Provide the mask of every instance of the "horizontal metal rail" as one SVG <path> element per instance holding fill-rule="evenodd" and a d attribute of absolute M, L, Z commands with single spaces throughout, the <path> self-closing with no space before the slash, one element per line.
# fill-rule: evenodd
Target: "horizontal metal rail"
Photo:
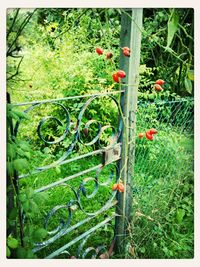
<path fill-rule="evenodd" d="M 103 221 L 90 229 L 68 243 L 52 253 L 46 257 L 44 258 L 49 259 L 55 258 L 54 257 L 59 255 L 65 250 L 74 244 L 87 236 L 104 225 L 108 222 L 112 220 L 113 218 L 117 216 L 117 214 L 113 214 L 113 215 L 107 218 Z"/>
<path fill-rule="evenodd" d="M 93 216 L 87 218 L 77 223 L 66 229 L 63 229 L 58 233 L 57 234 L 46 241 L 43 242 L 37 245 L 36 243 L 36 247 L 32 250 L 34 253 L 41 250 L 46 247 L 50 244 L 54 242 L 58 239 L 70 232 L 74 230 L 80 226 L 86 223 L 95 218 L 105 211 L 111 208 L 117 204 L 117 200 L 112 201 L 114 202 L 110 202 L 101 209 Z"/>
<path fill-rule="evenodd" d="M 104 166 L 102 165 L 104 164 L 98 164 L 100 165 L 95 166 L 80 172 L 73 175 L 67 177 L 63 179 L 57 181 L 46 186 L 44 186 L 40 188 L 35 190 L 34 192 L 36 193 L 45 191 L 51 188 L 59 185 L 65 182 L 70 180 L 87 173 L 98 169 Z"/>
<path fill-rule="evenodd" d="M 125 92 L 125 90 L 120 90 L 122 91 L 112 91 L 101 93 L 87 94 L 83 95 L 75 96 L 53 99 L 42 100 L 26 102 L 16 103 L 12 103 L 12 106 L 19 106 L 32 105 L 45 103 L 49 103 L 58 101 L 62 101 L 76 99 L 89 97 L 96 96 L 103 96 L 115 94 L 119 94 Z M 138 100 L 138 104 L 160 104 L 173 103 L 190 101 L 194 101 L 194 98 L 189 98 L 187 99 L 180 99 L 176 100 L 166 101 L 165 100 L 161 101 L 150 102 L 142 100 Z"/>
<path fill-rule="evenodd" d="M 90 152 L 86 154 L 81 155 L 77 157 L 65 160 L 57 164 L 56 166 L 58 166 L 72 162 L 77 160 L 84 159 L 86 157 L 92 156 L 94 155 L 101 154 L 106 151 L 106 150 L 108 147 L 105 149 L 101 149 Z M 49 169 L 56 167 L 53 164 L 48 166 L 50 167 L 48 168 L 41 169 L 44 167 L 40 167 L 35 170 L 35 171 L 22 175 L 21 175 L 17 178 L 21 179 L 27 177 L 31 175 L 37 174 Z"/>
<path fill-rule="evenodd" d="M 111 91 L 103 93 L 98 93 L 88 94 L 76 96 L 67 97 L 63 98 L 51 99 L 45 100 L 41 100 L 29 102 L 16 103 L 12 103 L 12 106 L 19 106 L 32 105 L 45 103 L 49 103 L 57 101 L 62 101 L 76 99 L 89 97 L 96 96 L 103 96 L 115 94 L 119 94 L 125 91 L 123 90 L 119 90 L 121 91 Z"/>

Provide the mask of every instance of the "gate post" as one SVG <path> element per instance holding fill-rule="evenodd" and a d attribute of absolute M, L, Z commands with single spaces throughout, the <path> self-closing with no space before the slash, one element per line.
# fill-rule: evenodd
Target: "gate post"
<path fill-rule="evenodd" d="M 124 184 L 125 188 L 124 193 L 118 193 L 117 200 L 118 198 L 118 203 L 116 211 L 120 216 L 116 216 L 115 228 L 116 240 L 115 247 L 115 251 L 121 255 L 125 255 L 125 250 L 129 224 L 132 216 L 133 179 L 134 165 L 135 143 L 134 141 L 136 132 L 135 115 L 137 104 L 137 96 L 139 80 L 140 51 L 141 47 L 142 19 L 143 11 L 142 7 L 137 9 L 125 9 L 126 12 L 122 12 L 121 23 L 120 48 L 129 47 L 131 50 L 130 57 L 125 57 L 121 51 L 120 58 L 120 69 L 126 71 L 126 78 L 123 79 L 122 90 L 125 90 L 124 95 L 122 92 L 121 101 L 121 106 L 123 114 L 123 121 L 126 125 L 123 125 L 123 130 L 121 138 L 122 146 L 121 159 L 119 163 L 120 177 Z"/>

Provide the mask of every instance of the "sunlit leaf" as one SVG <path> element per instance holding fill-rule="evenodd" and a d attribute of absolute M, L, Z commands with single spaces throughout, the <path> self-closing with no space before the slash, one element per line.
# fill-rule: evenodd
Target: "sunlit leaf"
<path fill-rule="evenodd" d="M 183 220 L 183 218 L 185 215 L 185 210 L 183 209 L 178 209 L 176 215 L 177 222 L 180 224 Z"/>
<path fill-rule="evenodd" d="M 167 43 L 167 47 L 170 47 L 171 43 L 178 28 L 179 18 L 178 14 L 173 10 L 172 12 L 173 12 L 169 19 L 168 24 L 168 28 Z"/>
<path fill-rule="evenodd" d="M 10 248 L 15 249 L 18 247 L 18 240 L 17 240 L 14 238 L 10 236 L 8 238 L 7 244 Z"/>
<path fill-rule="evenodd" d="M 6 246 L 6 257 L 10 257 L 11 253 L 11 252 L 8 246 Z"/>
<path fill-rule="evenodd" d="M 15 160 L 14 161 L 14 168 L 19 171 L 23 170 L 24 169 L 28 166 L 28 163 L 26 159 L 17 159 Z"/>
<path fill-rule="evenodd" d="M 191 94 L 192 92 L 192 84 L 191 80 L 190 80 L 186 77 L 185 76 L 184 83 L 185 87 L 187 91 L 187 92 Z"/>
<path fill-rule="evenodd" d="M 189 70 L 188 72 L 188 76 L 189 80 L 194 81 L 194 70 Z"/>

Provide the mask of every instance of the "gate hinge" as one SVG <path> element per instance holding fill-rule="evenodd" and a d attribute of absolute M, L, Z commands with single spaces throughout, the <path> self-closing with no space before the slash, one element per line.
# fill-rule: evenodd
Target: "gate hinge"
<path fill-rule="evenodd" d="M 106 165 L 116 161 L 120 159 L 121 157 L 121 143 L 118 143 L 113 146 L 106 149 L 103 154 L 103 165 Z"/>

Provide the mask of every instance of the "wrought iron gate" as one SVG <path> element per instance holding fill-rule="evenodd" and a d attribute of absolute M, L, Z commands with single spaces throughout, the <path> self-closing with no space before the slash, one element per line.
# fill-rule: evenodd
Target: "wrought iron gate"
<path fill-rule="evenodd" d="M 132 20 L 124 14 L 122 18 L 122 25 L 121 46 L 130 46 L 132 52 L 131 57 L 121 60 L 121 67 L 128 74 L 119 91 L 112 91 L 96 94 L 22 103 L 11 104 L 15 108 L 24 113 L 24 117 L 17 121 L 12 130 L 13 140 L 24 139 L 30 143 L 37 151 L 41 150 L 45 153 L 46 158 L 41 153 L 41 161 L 46 164 L 37 166 L 39 159 L 34 158 L 34 154 L 30 157 L 31 167 L 26 172 L 14 174 L 16 188 L 20 191 L 24 187 L 34 187 L 34 192 L 30 192 L 30 200 L 29 207 L 20 203 L 21 238 L 22 238 L 27 215 L 31 207 L 31 198 L 36 195 L 41 195 L 41 203 L 46 193 L 47 199 L 42 205 L 42 210 L 31 220 L 45 228 L 48 234 L 42 242 L 35 242 L 33 252 L 44 258 L 74 257 L 79 258 L 89 258 L 106 257 L 112 252 L 114 244 L 118 252 L 124 245 L 124 236 L 128 233 L 126 228 L 131 212 L 131 194 L 134 154 L 134 144 L 132 140 L 135 133 L 135 116 L 137 99 L 138 73 L 141 35 L 142 13 L 141 9 L 128 10 Z M 112 190 L 112 185 L 120 180 L 125 184 L 125 193 Z M 30 123 L 30 136 L 23 132 L 23 127 Z M 93 242 L 94 236 L 103 236 L 103 240 Z M 102 114 L 101 105 L 108 107 L 106 114 Z M 90 225 L 89 229 L 85 232 L 85 225 Z M 56 199 L 55 194 L 60 198 Z M 106 243 L 108 239 L 110 243 Z"/>

